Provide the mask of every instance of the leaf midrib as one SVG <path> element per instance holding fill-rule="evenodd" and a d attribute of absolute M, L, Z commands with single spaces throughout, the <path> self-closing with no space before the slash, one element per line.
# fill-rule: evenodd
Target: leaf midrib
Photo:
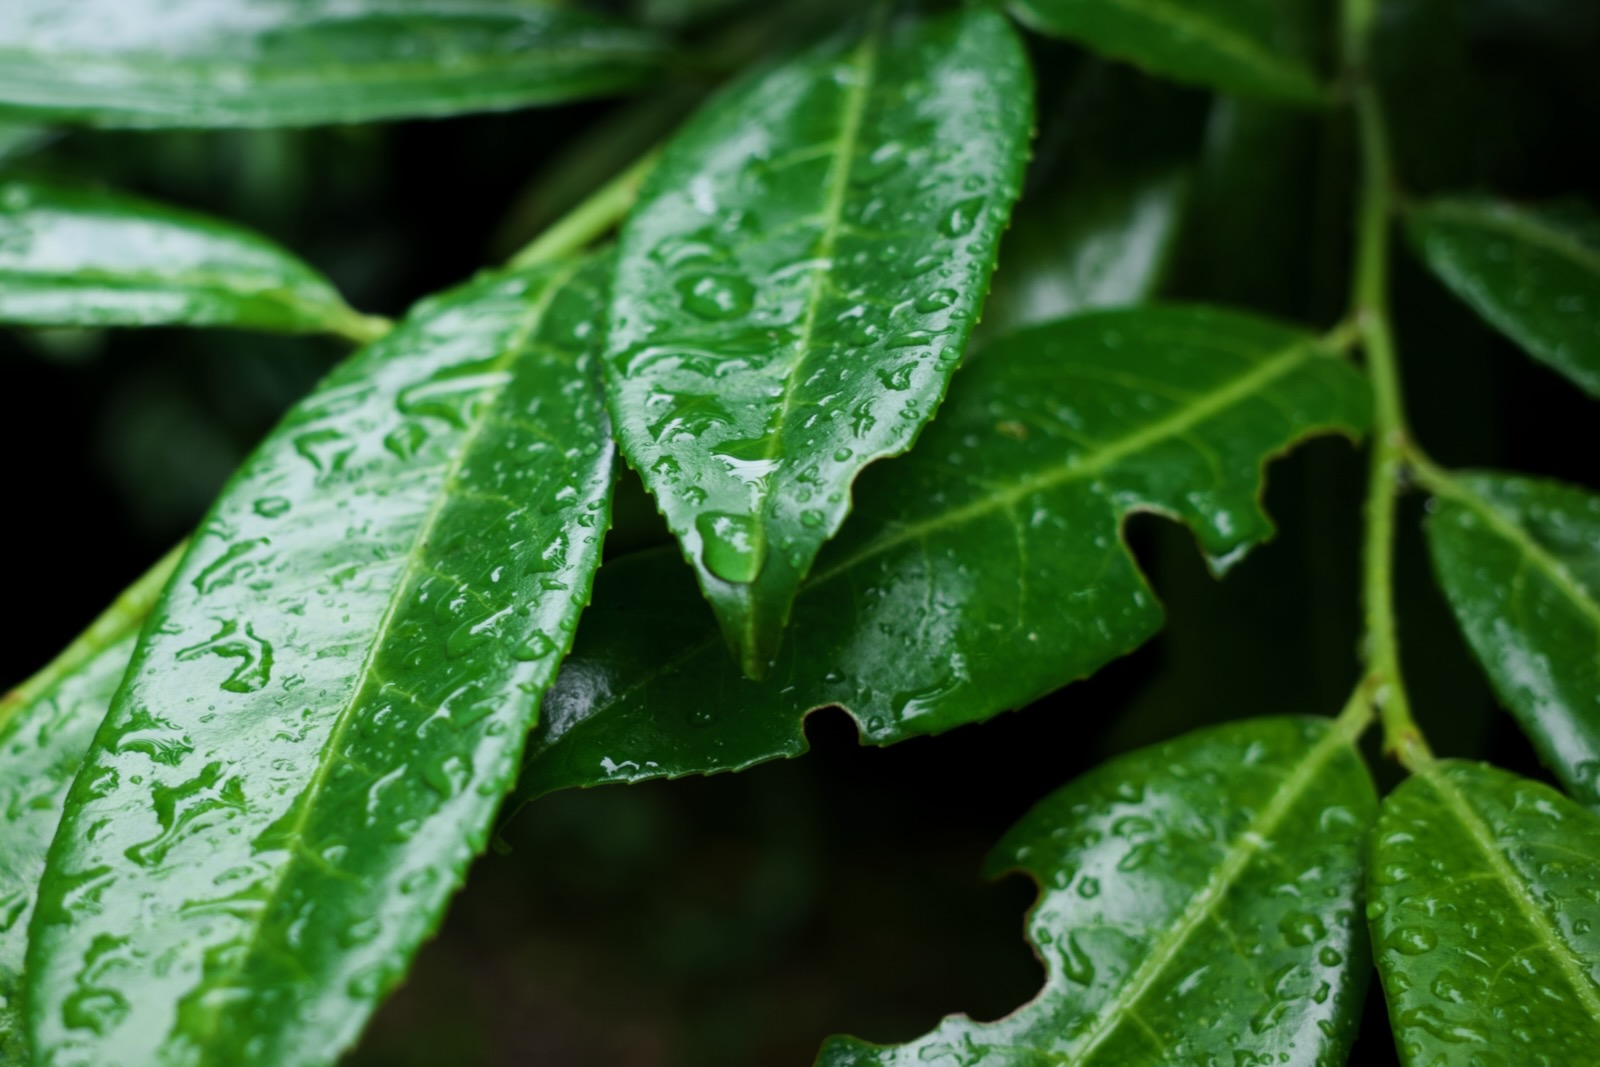
<path fill-rule="evenodd" d="M 1537 215 L 1518 209 L 1500 205 L 1489 207 L 1467 203 L 1443 202 L 1423 209 L 1420 213 L 1424 226 L 1431 220 L 1439 224 L 1460 226 L 1509 235 L 1529 245 L 1559 256 L 1595 275 L 1600 277 L 1600 253 L 1554 228 Z"/>
<path fill-rule="evenodd" d="M 452 495 L 450 491 L 475 448 L 479 436 L 491 420 L 493 405 L 483 405 L 481 417 L 463 437 L 461 445 L 443 474 L 439 491 L 413 537 L 404 568 L 355 675 L 350 694 L 322 750 L 324 757 L 298 801 L 299 810 L 283 838 L 296 843 L 308 824 L 318 797 L 337 761 L 327 755 L 338 751 L 354 718 L 384 642 L 417 575 L 422 546 L 426 544 Z M 531 304 L 496 365 L 501 370 L 522 354 L 555 296 L 582 266 L 579 260 L 550 275 L 538 299 Z M 262 918 L 254 923 L 251 938 L 229 972 L 228 979 L 216 984 L 225 985 L 246 972 L 264 949 L 263 934 L 275 904 L 302 859 L 301 851 L 291 848 L 288 861 L 280 868 L 273 888 L 256 913 Z M 201 1047 L 201 1063 L 207 1062 L 216 1050 L 212 1042 L 223 1014 L 222 1006 L 211 1011 L 211 1027 Z"/>
<path fill-rule="evenodd" d="M 1203 890 L 1194 896 L 1179 918 L 1155 944 L 1113 999 L 1096 1011 L 1096 1025 L 1060 1062 L 1080 1062 L 1093 1054 L 1122 1024 L 1121 1013 L 1132 1010 L 1143 999 L 1190 938 L 1232 888 L 1335 752 L 1350 749 L 1347 737 L 1330 723 L 1327 733 L 1284 780 L 1270 802 L 1235 839 L 1227 855 Z"/>
<path fill-rule="evenodd" d="M 1018 482 L 968 504 L 923 521 L 899 527 L 894 534 L 868 543 L 860 552 L 814 575 L 803 588 L 821 584 L 867 559 L 949 526 L 961 525 L 993 511 L 1008 509 L 1026 498 L 1105 471 L 1119 461 L 1164 440 L 1173 438 L 1258 392 L 1305 361 L 1320 358 L 1321 341 L 1309 337 L 1263 360 L 1244 374 L 1208 392 L 1196 394 L 1187 405 L 1056 469 Z M 1062 367 L 1061 374 L 1070 375 L 1073 368 Z"/>
<path fill-rule="evenodd" d="M 1600 631 L 1600 606 L 1568 572 L 1565 566 L 1541 545 L 1518 523 L 1488 499 L 1461 482 L 1453 480 L 1435 487 L 1434 491 L 1487 520 L 1493 531 L 1518 549 L 1546 575 L 1556 587 L 1585 615 L 1596 629 Z"/>
<path fill-rule="evenodd" d="M 1600 989 L 1580 969 L 1575 954 L 1531 895 L 1516 870 L 1496 846 L 1491 832 L 1479 813 L 1448 777 L 1448 767 L 1432 764 L 1420 774 L 1463 827 L 1483 854 L 1491 869 L 1504 887 L 1519 913 L 1545 949 L 1592 1019 L 1600 1019 Z"/>

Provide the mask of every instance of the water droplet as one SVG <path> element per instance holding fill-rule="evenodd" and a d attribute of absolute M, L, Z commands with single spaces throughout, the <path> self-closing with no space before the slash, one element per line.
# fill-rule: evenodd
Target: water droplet
<path fill-rule="evenodd" d="M 512 654 L 515 659 L 526 662 L 536 661 L 549 655 L 556 650 L 557 646 L 554 640 L 543 632 L 535 630 L 514 649 Z"/>
<path fill-rule="evenodd" d="M 334 473 L 342 470 L 354 450 L 354 444 L 337 430 L 327 428 L 301 434 L 292 440 L 295 451 L 312 464 L 320 474 Z"/>
<path fill-rule="evenodd" d="M 1079 896 L 1085 899 L 1092 899 L 1098 896 L 1101 890 L 1101 887 L 1098 879 L 1091 877 L 1085 877 L 1080 882 L 1078 886 L 1078 892 Z"/>
<path fill-rule="evenodd" d="M 421 423 L 408 421 L 387 435 L 383 442 L 386 449 L 402 460 L 409 460 L 417 454 L 428 439 L 428 432 Z"/>
<path fill-rule="evenodd" d="M 825 516 L 820 510 L 814 509 L 807 509 L 801 513 L 800 517 L 802 525 L 808 528 L 817 528 L 822 526 L 825 520 Z"/>
<path fill-rule="evenodd" d="M 1092 960 L 1078 942 L 1078 932 L 1071 933 L 1062 946 L 1061 955 L 1063 972 L 1068 979 L 1078 984 L 1087 986 L 1093 983 L 1096 971 Z"/>
<path fill-rule="evenodd" d="M 222 621 L 219 631 L 207 640 L 179 651 L 176 655 L 178 661 L 188 661 L 207 655 L 239 659 L 241 663 L 226 680 L 220 683 L 221 689 L 236 693 L 249 693 L 261 690 L 270 680 L 274 660 L 272 645 L 258 635 L 251 624 L 246 624 L 241 628 L 237 620 Z"/>
<path fill-rule="evenodd" d="M 755 291 L 751 283 L 739 275 L 719 272 L 692 275 L 679 280 L 676 286 L 686 310 L 699 317 L 711 320 L 723 320 L 735 318 L 748 313 L 753 305 Z"/>
<path fill-rule="evenodd" d="M 1425 954 L 1437 946 L 1437 936 L 1433 930 L 1425 926 L 1411 925 L 1395 929 L 1386 940 L 1388 946 L 1403 954 L 1415 956 Z"/>
<path fill-rule="evenodd" d="M 1326 937 L 1326 928 L 1317 916 L 1304 912 L 1290 912 L 1279 921 L 1279 929 L 1285 940 L 1290 945 L 1300 947 L 1311 945 Z"/>
<path fill-rule="evenodd" d="M 954 205 L 940 222 L 939 229 L 945 236 L 953 238 L 961 237 L 971 230 L 981 212 L 985 202 L 982 196 L 965 199 Z"/>
<path fill-rule="evenodd" d="M 708 571 L 724 581 L 743 584 L 754 581 L 761 571 L 765 557 L 765 541 L 754 519 L 749 516 L 715 512 L 708 512 L 698 517 L 696 527 L 702 539 L 702 560 Z"/>
<path fill-rule="evenodd" d="M 957 300 L 958 294 L 956 290 L 948 288 L 939 288 L 931 291 L 918 298 L 915 303 L 916 310 L 925 314 L 930 314 L 949 307 Z"/>
<path fill-rule="evenodd" d="M 835 450 L 833 454 L 833 459 L 837 462 L 843 463 L 849 460 L 853 455 L 853 451 L 847 447 L 842 447 Z"/>
<path fill-rule="evenodd" d="M 253 508 L 256 514 L 264 518 L 277 518 L 287 513 L 291 508 L 291 503 L 287 498 L 280 496 L 265 496 L 254 501 Z"/>

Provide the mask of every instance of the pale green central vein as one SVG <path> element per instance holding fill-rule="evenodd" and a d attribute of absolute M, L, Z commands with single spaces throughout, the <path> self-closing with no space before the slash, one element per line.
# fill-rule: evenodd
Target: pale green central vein
<path fill-rule="evenodd" d="M 1582 969 L 1575 953 L 1564 940 L 1547 914 L 1540 908 L 1517 872 L 1496 845 L 1490 831 L 1477 811 L 1438 765 L 1430 765 L 1421 773 L 1455 815 L 1481 851 L 1518 911 L 1553 961 L 1591 1019 L 1600 1020 L 1600 991 Z"/>
<path fill-rule="evenodd" d="M 1521 241 L 1566 259 L 1590 273 L 1600 275 L 1600 252 L 1549 226 L 1543 220 L 1520 213 L 1498 211 L 1490 213 L 1444 203 L 1433 206 L 1427 213 L 1445 222 L 1509 235 Z"/>
<path fill-rule="evenodd" d="M 319 795 L 337 761 L 336 756 L 362 702 L 368 679 L 375 675 L 376 660 L 422 566 L 422 552 L 451 498 L 450 489 L 456 482 L 485 427 L 489 424 L 492 405 L 483 405 L 481 416 L 464 436 L 440 483 L 440 489 L 412 538 L 405 565 L 354 678 L 354 685 L 323 748 L 323 758 L 297 802 L 298 810 L 284 839 L 296 843 L 304 834 Z M 551 276 L 537 299 L 532 302 L 512 338 L 495 363 L 495 370 L 503 370 L 523 352 L 552 300 L 582 265 L 578 261 Z M 268 947 L 262 940 L 268 918 L 301 855 L 297 850 L 281 870 L 271 892 L 258 913 L 261 917 L 236 965 L 230 968 L 229 981 L 244 973 L 251 962 Z M 222 1009 L 220 1005 L 210 1013 L 213 1027 L 220 1021 Z"/>
<path fill-rule="evenodd" d="M 1575 580 L 1564 565 L 1535 540 L 1518 524 L 1488 500 L 1460 482 L 1453 479 L 1435 487 L 1436 492 L 1448 497 L 1487 521 L 1495 533 L 1521 551 L 1596 628 L 1600 630 L 1600 606 L 1588 591 Z"/>
<path fill-rule="evenodd" d="M 843 229 L 843 217 L 854 160 L 858 150 L 865 113 L 875 78 L 884 10 L 881 5 L 875 11 L 873 22 L 849 60 L 855 75 L 847 91 L 838 137 L 834 144 L 826 184 L 826 197 L 819 216 L 821 227 L 812 257 L 820 264 L 809 273 L 810 290 L 794 347 L 795 360 L 786 377 L 778 419 L 779 433 L 774 435 L 766 454 L 767 459 L 774 459 L 781 447 L 780 436 L 791 412 L 801 372 L 813 347 L 815 328 L 823 300 L 827 273 L 832 270 L 839 237 Z"/>
<path fill-rule="evenodd" d="M 1100 474 L 1118 462 L 1164 440 L 1180 436 L 1206 420 L 1250 397 L 1307 361 L 1318 358 L 1319 342 L 1309 339 L 1259 363 L 1248 372 L 1207 393 L 1198 394 L 1189 403 L 1163 417 L 1079 457 L 1059 468 L 1026 478 L 1009 487 L 923 521 L 902 526 L 893 535 L 873 541 L 856 554 L 815 575 L 805 588 L 820 584 L 868 559 L 943 528 L 964 524 L 995 511 L 1010 508 L 1034 494 Z"/>
<path fill-rule="evenodd" d="M 1235 884 L 1335 752 L 1348 749 L 1348 742 L 1341 731 L 1331 730 L 1286 777 L 1270 801 L 1235 840 L 1225 858 L 1201 892 L 1194 896 L 1178 919 L 1153 944 L 1151 950 L 1113 998 L 1098 1010 L 1096 1024 L 1071 1053 L 1079 1062 L 1088 1058 L 1121 1025 L 1123 1012 L 1130 1012 L 1150 991 L 1199 928 Z"/>

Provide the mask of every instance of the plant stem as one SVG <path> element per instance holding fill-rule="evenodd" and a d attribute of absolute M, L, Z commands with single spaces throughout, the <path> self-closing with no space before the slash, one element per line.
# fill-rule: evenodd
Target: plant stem
<path fill-rule="evenodd" d="M 43 668 L 0 699 L 0 728 L 14 711 L 36 699 L 101 651 L 141 627 L 188 545 L 187 540 L 175 547 L 130 586 L 65 649 Z"/>
<path fill-rule="evenodd" d="M 1383 725 L 1385 750 L 1412 771 L 1431 762 L 1431 753 L 1412 715 L 1401 669 L 1393 591 L 1395 518 L 1405 467 L 1407 431 L 1388 298 L 1391 212 L 1394 204 L 1392 172 L 1380 99 L 1365 70 L 1366 45 L 1375 11 L 1374 0 L 1346 0 L 1343 7 L 1345 51 L 1353 84 L 1363 166 L 1356 218 L 1356 243 L 1351 316 L 1359 328 L 1374 400 L 1374 421 L 1366 505 L 1363 580 L 1365 627 L 1363 646 L 1369 695 Z"/>
<path fill-rule="evenodd" d="M 510 259 L 509 266 L 517 268 L 530 266 L 554 260 L 581 250 L 616 225 L 631 207 L 645 178 L 653 168 L 660 154 L 659 149 L 653 149 L 559 219 Z"/>
<path fill-rule="evenodd" d="M 379 340 L 393 329 L 393 321 L 381 316 L 363 314 L 352 310 L 347 314 L 333 321 L 330 325 L 330 329 L 339 336 L 359 346 L 363 346 Z"/>

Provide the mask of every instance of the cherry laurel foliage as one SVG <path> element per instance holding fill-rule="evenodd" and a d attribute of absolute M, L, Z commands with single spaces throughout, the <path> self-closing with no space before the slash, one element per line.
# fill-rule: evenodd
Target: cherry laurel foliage
<path fill-rule="evenodd" d="M 37 1067 L 334 1063 L 401 979 L 487 838 L 506 795 L 734 770 L 804 752 L 806 713 L 837 704 L 875 745 L 981 722 L 1089 675 L 1156 633 L 1163 611 L 1123 538 L 1129 516 L 1150 511 L 1184 523 L 1219 576 L 1274 531 L 1260 500 L 1268 461 L 1313 434 L 1361 435 L 1384 410 L 1350 357 L 1352 326 L 1323 333 L 1241 310 L 1155 301 L 1186 204 L 1188 157 L 1040 182 L 1014 218 L 1036 105 L 1027 47 L 1000 5 L 879 4 L 817 43 L 757 58 L 668 138 L 630 207 L 611 184 L 553 228 L 567 251 L 424 298 L 397 325 L 353 310 L 319 271 L 245 228 L 88 184 L 13 171 L 0 178 L 0 321 L 22 327 L 214 326 L 335 335 L 363 345 L 286 414 L 229 482 L 191 540 L 139 580 L 57 659 L 0 701 L 0 1060 Z M 1113 759 L 1044 799 L 997 845 L 988 872 L 1026 871 L 1041 887 L 1027 930 L 1048 972 L 1038 997 L 996 1023 L 954 1016 L 905 1046 L 830 1038 L 819 1065 L 1336 1064 L 1348 1059 L 1375 957 L 1400 1058 L 1418 1066 L 1581 1062 L 1600 1037 L 1600 497 L 1585 488 L 1509 473 L 1450 474 L 1417 452 L 1405 461 L 1432 501 L 1425 529 L 1439 584 L 1498 695 L 1568 793 L 1485 766 L 1413 755 L 1409 778 L 1380 803 L 1356 744 L 1367 720 L 1271 716 L 1199 731 Z M 677 62 L 655 32 L 577 5 L 518 0 L 15 0 L 0 12 L 0 160 L 49 150 L 49 125 L 154 128 L 319 125 L 525 107 L 666 84 Z M 1418 259 L 1485 321 L 1591 395 L 1600 381 L 1600 273 L 1592 210 L 1458 195 L 1410 203 L 1404 221 Z M 1184 85 L 1311 109 L 1339 102 L 1290 6 L 1228 0 L 1014 0 L 1016 23 Z M 676 541 L 602 562 L 618 448 L 643 479 Z M 969 347 L 998 260 L 995 316 Z M 614 227 L 616 249 L 584 253 Z"/>

